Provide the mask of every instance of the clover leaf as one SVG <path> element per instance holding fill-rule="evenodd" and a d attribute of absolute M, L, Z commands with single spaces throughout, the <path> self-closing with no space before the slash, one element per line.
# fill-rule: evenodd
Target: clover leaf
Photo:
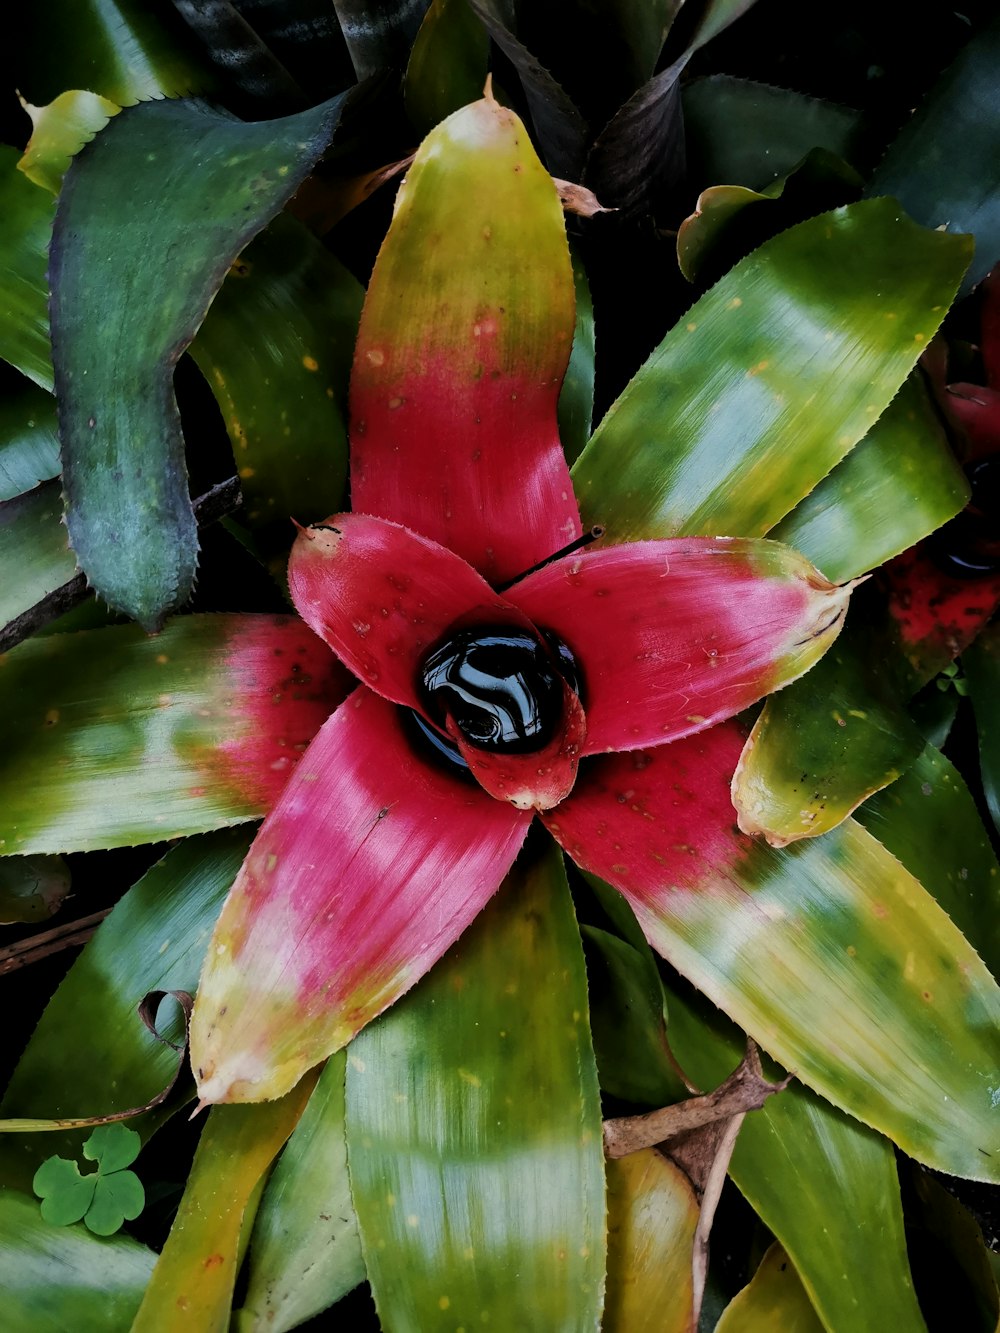
<path fill-rule="evenodd" d="M 141 1212 L 145 1201 L 143 1186 L 135 1174 L 126 1169 L 138 1153 L 141 1143 L 139 1133 L 119 1124 L 99 1126 L 83 1145 L 83 1156 L 97 1163 L 97 1170 L 83 1175 L 75 1161 L 56 1156 L 47 1159 L 38 1169 L 33 1180 L 33 1191 L 42 1199 L 41 1212 L 43 1219 L 53 1225 L 64 1226 L 83 1220 L 88 1229 L 97 1235 L 108 1236 L 119 1230 L 125 1219 L 133 1220 Z"/>

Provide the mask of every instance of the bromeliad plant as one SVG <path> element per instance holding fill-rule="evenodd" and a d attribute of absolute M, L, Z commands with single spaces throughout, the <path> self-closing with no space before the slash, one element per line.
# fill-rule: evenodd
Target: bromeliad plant
<path fill-rule="evenodd" d="M 918 227 L 878 198 L 807 221 L 756 250 L 691 307 L 611 408 L 571 469 L 558 431 L 588 337 L 556 189 L 520 120 L 491 97 L 462 107 L 428 134 L 408 170 L 365 297 L 350 386 L 350 507 L 299 477 L 300 527 L 286 572 L 293 614 L 177 614 L 193 562 L 193 521 L 170 486 L 151 495 L 142 470 L 181 442 L 169 395 L 173 363 L 187 339 L 224 408 L 249 502 L 243 515 L 266 550 L 275 530 L 274 434 L 295 442 L 320 420 L 337 434 L 338 360 L 315 336 L 343 331 L 314 308 L 352 289 L 287 216 L 242 255 L 198 330 L 222 271 L 316 160 L 340 102 L 260 127 L 177 102 L 124 110 L 80 156 L 62 190 L 51 256 L 53 344 L 70 530 L 91 582 L 158 634 L 125 625 L 36 638 L 3 658 L 0 688 L 15 701 L 0 823 L 4 852 L 27 856 L 182 838 L 116 907 L 59 990 L 14 1074 L 4 1104 L 7 1131 L 42 1128 L 24 1118 L 125 1113 L 167 1084 L 170 1056 L 129 1023 L 144 992 L 196 989 L 190 1063 L 207 1116 L 176 1219 L 159 1257 L 128 1237 L 98 1245 L 70 1232 L 40 1280 L 88 1263 L 114 1302 L 108 1328 L 225 1327 L 246 1242 L 239 1328 L 292 1328 L 368 1279 L 385 1329 L 690 1329 L 705 1285 L 703 1234 L 735 1138 L 730 1174 L 795 1265 L 772 1252 L 745 1293 L 834 1330 L 925 1327 L 910 1282 L 893 1148 L 952 1175 L 996 1179 L 997 998 L 986 907 L 995 865 L 941 755 L 920 743 L 899 699 L 874 698 L 859 666 L 859 617 L 840 633 L 855 580 L 960 509 L 966 494 L 911 373 L 960 284 L 967 241 Z M 672 1103 L 720 1083 L 741 1056 L 745 1032 L 797 1079 L 739 1125 L 751 1098 L 728 1100 L 722 1132 L 604 1162 L 601 1113 Z M 8 1134 L 0 1144 L 0 1272 L 52 1252 L 29 1183 L 52 1141 Z M 280 310 L 268 372 L 244 370 L 231 349 L 256 310 Z M 966 833 L 962 867 L 912 833 L 941 802 Z M 150 278 L 144 223 L 161 190 L 175 273 Z M 891 499 L 857 520 L 858 477 L 876 477 Z M 912 467 L 904 437 L 922 460 L 912 506 L 899 503 Z M 137 297 L 147 281 L 162 295 L 162 329 Z M 101 300 L 113 351 L 90 335 Z M 254 282 L 289 299 L 254 307 Z M 770 821 L 770 805 L 793 810 L 792 832 Z M 117 246 L 89 246 L 95 227 L 111 227 Z M 154 442 L 136 467 L 135 422 Z M 285 284 L 290 252 L 304 257 L 296 282 Z M 111 210 L 107 182 L 131 182 Z M 15 1315 L 31 1326 L 31 1292 Z"/>

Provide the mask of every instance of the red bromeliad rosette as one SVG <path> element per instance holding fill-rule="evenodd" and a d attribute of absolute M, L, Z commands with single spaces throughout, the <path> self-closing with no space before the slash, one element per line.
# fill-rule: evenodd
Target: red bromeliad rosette
<path fill-rule="evenodd" d="M 204 1102 L 274 1099 L 394 1001 L 432 966 L 490 899 L 517 855 L 536 811 L 572 857 L 612 879 L 641 915 L 693 854 L 683 827 L 720 827 L 718 784 L 703 785 L 712 818 L 678 806 L 672 764 L 656 762 L 657 749 L 722 721 L 805 672 L 836 638 L 850 591 L 830 584 L 793 550 L 767 540 L 694 538 L 583 548 L 579 513 L 557 434 L 556 404 L 574 333 L 572 275 L 557 195 L 515 115 L 487 100 L 454 115 L 429 135 L 411 169 L 370 285 L 355 357 L 352 385 L 351 478 L 355 510 L 300 532 L 289 567 L 291 594 L 301 615 L 362 683 L 324 724 L 265 822 L 228 899 L 209 949 L 192 1025 L 192 1058 Z M 457 152 L 489 207 L 472 209 L 436 176 Z M 448 256 L 463 253 L 477 282 L 453 273 Z M 609 780 L 609 765 L 624 762 L 628 785 Z M 611 752 L 634 752 L 623 762 L 601 758 Z"/>

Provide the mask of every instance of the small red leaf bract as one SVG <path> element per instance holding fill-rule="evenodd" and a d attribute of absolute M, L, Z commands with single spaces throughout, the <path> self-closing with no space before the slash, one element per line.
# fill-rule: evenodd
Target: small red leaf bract
<path fill-rule="evenodd" d="M 777 542 L 751 539 L 695 538 L 625 544 L 561 559 L 532 574 L 505 593 L 506 599 L 525 612 L 540 628 L 554 631 L 572 650 L 583 668 L 588 729 L 583 754 L 656 746 L 713 725 L 804 673 L 825 651 L 840 630 L 851 587 L 830 585 L 802 556 Z"/>
<path fill-rule="evenodd" d="M 526 754 L 482 750 L 470 744 L 452 720 L 448 720 L 448 731 L 477 781 L 489 794 L 522 810 L 547 810 L 559 804 L 572 790 L 576 777 L 579 757 L 586 737 L 586 718 L 580 700 L 567 682 L 563 682 L 563 714 L 554 736 L 542 749 Z"/>
<path fill-rule="evenodd" d="M 422 660 L 450 626 L 463 617 L 486 624 L 509 620 L 520 625 L 521 617 L 459 556 L 418 534 L 396 524 L 363 515 L 338 514 L 321 524 L 300 531 L 289 562 L 289 587 L 299 613 L 361 680 L 377 693 L 394 702 L 422 710 L 417 684 Z"/>
<path fill-rule="evenodd" d="M 405 524 L 458 553 L 495 584 L 505 582 L 551 555 L 581 534 L 579 514 L 558 434 L 557 402 L 575 331 L 573 278 L 557 190 L 535 153 L 521 121 L 490 98 L 463 108 L 436 127 L 424 141 L 397 199 L 393 223 L 375 265 L 362 317 L 351 383 L 351 483 L 353 508 Z"/>
<path fill-rule="evenodd" d="M 404 732 L 397 708 L 363 688 L 355 691 L 323 726 L 261 830 L 231 892 L 210 945 L 191 1025 L 192 1062 L 203 1101 L 255 1101 L 281 1096 L 313 1065 L 337 1049 L 417 981 L 468 926 L 498 887 L 521 846 L 531 817 L 424 759 Z"/>

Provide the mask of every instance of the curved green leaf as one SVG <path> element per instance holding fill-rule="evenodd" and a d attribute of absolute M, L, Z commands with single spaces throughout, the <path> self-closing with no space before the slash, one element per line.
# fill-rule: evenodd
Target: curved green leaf
<path fill-rule="evenodd" d="M 159 6 L 151 6 L 144 0 L 43 0 L 24 9 L 18 51 L 18 79 L 21 92 L 36 103 L 48 102 L 68 88 L 87 88 L 122 106 L 151 97 L 176 97 L 206 88 L 205 71 L 183 38 L 183 27 Z"/>
<path fill-rule="evenodd" d="M 558 404 L 559 433 L 567 459 L 571 464 L 585 446 L 591 434 L 594 405 L 595 354 L 595 331 L 593 306 L 587 274 L 581 259 L 571 249 L 576 305 L 576 318 L 571 354 L 561 389 Z"/>
<path fill-rule="evenodd" d="M 290 196 L 327 145 L 344 101 L 342 96 L 309 111 L 277 121 L 243 124 L 197 103 L 152 102 L 124 111 L 75 158 L 65 178 L 54 226 L 49 268 L 67 522 L 73 545 L 90 582 L 105 599 L 150 629 L 159 629 L 167 612 L 185 602 L 193 584 L 197 552 L 196 527 L 187 486 L 179 418 L 172 388 L 173 368 L 196 332 L 232 260 Z"/>
<path fill-rule="evenodd" d="M 856 200 L 861 192 L 862 178 L 847 164 L 824 149 L 812 149 L 790 172 L 757 191 L 735 185 L 714 185 L 700 193 L 694 212 L 683 220 L 677 235 L 678 266 L 689 281 L 706 281 L 730 266 L 768 238 L 796 222 L 829 209 Z"/>
<path fill-rule="evenodd" d="M 204 614 L 179 618 L 153 640 L 131 625 L 37 638 L 0 657 L 0 697 L 9 720 L 0 767 L 0 850 L 1 854 L 87 850 L 151 842 L 261 817 L 271 807 L 299 756 L 343 694 L 342 673 L 329 651 L 295 617 Z"/>
<path fill-rule="evenodd" d="M 960 511 L 969 499 L 969 484 L 948 444 L 947 437 L 919 375 L 914 372 L 858 445 L 768 534 L 802 551 L 831 581 L 840 582 L 854 578 L 907 549 Z"/>
<path fill-rule="evenodd" d="M 745 1118 L 730 1164 L 730 1175 L 765 1224 L 791 1254 L 812 1301 L 828 1328 L 873 1333 L 889 1328 L 905 1333 L 925 1333 L 909 1270 L 900 1195 L 892 1144 L 795 1082 Z M 684 995 L 670 991 L 670 1041 L 683 1068 L 701 1087 L 715 1087 L 743 1054 L 744 1036 L 707 1005 L 695 1006 Z"/>
<path fill-rule="evenodd" d="M 715 1333 L 771 1333 L 778 1328 L 783 1333 L 824 1333 L 824 1328 L 790 1259 L 780 1245 L 774 1243 L 768 1250 L 750 1283 L 729 1304 L 716 1326 Z"/>
<path fill-rule="evenodd" d="M 304 523 L 325 518 L 343 493 L 347 467 L 347 445 L 343 411 L 351 355 L 363 297 L 361 286 L 299 222 L 280 215 L 234 263 L 193 343 L 190 352 L 214 391 L 232 442 L 244 496 L 246 523 L 268 550 L 287 550 L 295 533 L 290 516 Z"/>
<path fill-rule="evenodd" d="M 855 817 L 928 889 L 994 973 L 1000 977 L 1000 867 L 975 802 L 962 777 L 946 757 L 928 743 L 914 764 L 900 779 L 865 803 Z"/>
<path fill-rule="evenodd" d="M 97 1172 L 81 1175 L 78 1163 L 56 1155 L 47 1159 L 36 1171 L 32 1185 L 35 1194 L 42 1200 L 40 1210 L 43 1220 L 54 1226 L 66 1226 L 80 1221 L 88 1211 L 94 1199 L 98 1176 Z"/>
<path fill-rule="evenodd" d="M 194 992 L 213 923 L 251 841 L 252 832 L 239 828 L 183 841 L 124 895 L 73 964 L 42 1016 L 12 1076 L 0 1108 L 2 1116 L 53 1117 L 110 1113 L 146 1103 L 166 1086 L 177 1068 L 178 1054 L 152 1037 L 140 1020 L 135 1007 L 147 992 L 160 989 Z M 0 1136 L 0 1179 L 28 1187 L 37 1163 L 55 1150 L 77 1155 L 84 1132 Z M 174 1041 L 183 1036 L 183 1028 L 173 1022 L 174 1002 L 165 1000 L 158 1018 L 160 1032 Z M 154 1112 L 132 1122 L 145 1138 L 159 1122 L 163 1112 Z"/>
<path fill-rule="evenodd" d="M 351 55 L 358 78 L 363 79 L 389 67 L 403 65 L 418 31 L 428 0 L 380 0 L 375 6 L 368 0 L 332 0 Z"/>
<path fill-rule="evenodd" d="M 716 184 L 737 185 L 757 190 L 791 171 L 811 149 L 822 148 L 860 167 L 861 114 L 852 108 L 810 97 L 798 92 L 717 73 L 688 83 L 682 93 L 690 181 L 697 190 Z"/>
<path fill-rule="evenodd" d="M 62 521 L 62 506 L 59 482 L 54 480 L 0 504 L 0 627 L 5 626 L 74 577 L 78 568 L 73 551 L 69 549 L 66 528 Z"/>
<path fill-rule="evenodd" d="M 1000 626 L 993 626 L 984 631 L 963 655 L 962 661 L 976 718 L 979 741 L 980 763 L 983 787 L 990 813 L 996 826 L 1000 831 Z"/>
<path fill-rule="evenodd" d="M 946 226 L 952 232 L 971 232 L 976 238 L 976 254 L 962 285 L 963 294 L 988 273 L 1000 256 L 1000 92 L 995 75 L 1000 57 L 1000 21 L 994 21 L 974 37 L 940 78 L 889 148 L 868 186 L 868 195 L 890 195 L 899 200 L 910 215 L 930 227 Z"/>
<path fill-rule="evenodd" d="M 6 390 L 0 400 L 0 502 L 9 500 L 57 476 L 60 470 L 55 404 L 51 395 L 27 380 L 23 380 L 12 390 Z"/>
<path fill-rule="evenodd" d="M 690 1182 L 678 1166 L 651 1148 L 607 1162 L 608 1196 L 608 1272 L 602 1333 L 690 1333 L 694 1302 L 692 1252 L 700 1210 Z"/>
<path fill-rule="evenodd" d="M 890 201 L 876 200 L 854 205 L 800 224 L 765 244 L 724 277 L 667 336 L 606 415 L 573 470 L 585 525 L 604 522 L 613 541 L 689 534 L 760 535 L 771 529 L 861 439 L 891 400 L 941 320 L 969 259 L 971 240 L 927 231 L 909 222 Z"/>
<path fill-rule="evenodd" d="M 239 1261 L 241 1231 L 253 1212 L 255 1193 L 267 1169 L 294 1128 L 316 1080 L 310 1073 L 285 1098 L 255 1105 L 215 1107 L 211 1110 L 197 1149 L 178 1212 L 131 1329 L 133 1333 L 161 1333 L 176 1323 L 179 1314 L 184 1323 L 202 1333 L 224 1333 L 229 1329 L 232 1298 Z"/>
<path fill-rule="evenodd" d="M 32 135 L 18 164 L 19 169 L 34 183 L 57 195 L 63 178 L 71 160 L 84 144 L 92 139 L 121 108 L 118 104 L 90 91 L 74 90 L 62 93 L 46 106 L 25 106 L 33 125 Z"/>
<path fill-rule="evenodd" d="M 579 937 L 560 857 L 551 846 L 533 862 L 514 869 L 496 898 L 443 961 L 403 1000 L 355 1038 L 347 1054 L 347 1133 L 352 1185 L 368 1273 L 383 1324 L 398 1333 L 452 1333 L 458 1327 L 544 1328 L 548 1333 L 597 1327 L 604 1273 L 603 1155 L 597 1082 L 586 1016 L 586 983 Z"/>
<path fill-rule="evenodd" d="M 0 1287 L 4 1294 L 3 1322 L 12 1333 L 67 1333 L 127 1333 L 157 1256 L 152 1251 L 126 1236 L 104 1240 L 79 1227 L 58 1229 L 42 1220 L 37 1203 L 10 1189 L 0 1191 Z"/>
<path fill-rule="evenodd" d="M 345 1134 L 345 1054 L 342 1050 L 330 1058 L 306 1107 L 267 1182 L 254 1223 L 247 1262 L 247 1291 L 237 1322 L 240 1333 L 283 1333 L 327 1308 L 366 1278 L 348 1174 Z"/>
<path fill-rule="evenodd" d="M 487 72 L 489 41 L 485 29 L 469 8 L 466 0 L 432 0 L 418 31 L 406 69 L 404 88 L 406 111 L 419 134 L 424 135 L 448 115 L 481 96 Z"/>
<path fill-rule="evenodd" d="M 17 168 L 19 155 L 16 149 L 0 144 L 0 357 L 15 366 L 43 389 L 52 390 L 53 378 L 48 329 L 48 286 L 46 275 L 48 250 L 53 221 L 54 205 L 51 195 L 28 180 Z"/>
<path fill-rule="evenodd" d="M 763 835 L 773 846 L 782 846 L 801 838 L 818 836 L 841 823 L 864 799 L 898 779 L 923 749 L 923 737 L 901 703 L 881 663 L 873 653 L 870 634 L 852 622 L 812 670 L 768 699 L 753 727 L 733 779 L 732 795 L 743 832 Z"/>

